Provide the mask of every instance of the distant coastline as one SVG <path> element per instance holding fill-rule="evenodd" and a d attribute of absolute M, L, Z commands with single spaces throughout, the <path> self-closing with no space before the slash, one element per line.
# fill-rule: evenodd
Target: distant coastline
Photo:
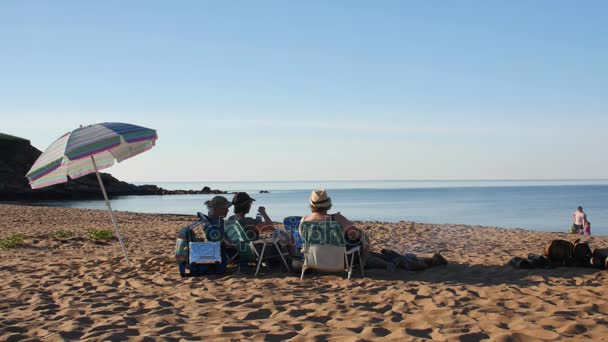
<path fill-rule="evenodd" d="M 246 191 L 257 192 L 261 190 L 277 191 L 290 190 L 311 190 L 315 188 L 338 189 L 412 189 L 435 188 L 499 187 L 530 186 L 565 186 L 608 185 L 608 179 L 598 179 L 596 180 L 480 180 L 458 180 L 452 181 L 442 180 L 438 181 L 432 180 L 374 180 L 368 181 L 364 180 L 352 181 L 341 180 L 337 181 L 330 180 L 308 181 L 208 181 L 200 182 L 196 181 L 188 182 L 179 181 L 165 182 L 147 182 L 169 190 L 192 190 L 201 189 L 202 185 L 229 191 Z M 137 185 L 142 185 L 147 183 L 141 182 L 133 182 Z"/>
<path fill-rule="evenodd" d="M 63 200 L 71 200 L 94 199 L 100 198 L 101 190 L 95 175 L 91 174 L 75 179 L 69 179 L 67 183 L 54 185 L 49 187 L 34 190 L 30 188 L 28 180 L 25 176 L 42 152 L 31 145 L 29 140 L 22 138 L 0 133 L 0 201 Z M 145 184 L 137 185 L 118 180 L 109 173 L 100 173 L 109 197 L 136 195 L 140 196 L 153 195 L 217 194 L 228 194 L 229 192 L 212 188 L 207 186 L 203 186 L 197 189 L 165 189 L 156 185 Z"/>

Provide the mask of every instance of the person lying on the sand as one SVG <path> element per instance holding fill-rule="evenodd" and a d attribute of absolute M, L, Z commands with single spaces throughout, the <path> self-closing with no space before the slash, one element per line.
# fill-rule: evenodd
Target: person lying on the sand
<path fill-rule="evenodd" d="M 261 217 L 252 218 L 245 216 L 251 211 L 252 202 L 256 200 L 252 198 L 245 192 L 236 192 L 232 200 L 232 204 L 234 205 L 234 214 L 227 219 L 238 221 L 244 229 L 249 240 L 258 240 L 261 232 L 270 231 L 274 231 L 274 226 L 273 222 L 267 213 L 265 207 L 261 206 L 257 209 Z"/>
<path fill-rule="evenodd" d="M 312 191 L 309 201 L 309 205 L 311 210 L 311 215 L 305 216 L 302 221 L 338 221 L 343 230 L 346 242 L 348 247 L 361 246 L 362 250 L 361 257 L 363 264 L 368 268 L 394 269 L 392 263 L 376 256 L 370 253 L 370 243 L 368 238 L 362 230 L 356 227 L 353 223 L 340 213 L 332 214 L 327 214 L 332 206 L 331 198 L 329 198 L 325 189 L 318 189 Z"/>
<path fill-rule="evenodd" d="M 418 257 L 414 254 L 409 253 L 401 254 L 389 249 L 382 249 L 381 253 L 377 253 L 371 252 L 377 255 L 377 256 L 393 263 L 395 267 L 401 267 L 408 270 L 420 270 L 435 266 L 447 265 L 448 261 L 439 253 L 435 253 L 432 257 Z"/>

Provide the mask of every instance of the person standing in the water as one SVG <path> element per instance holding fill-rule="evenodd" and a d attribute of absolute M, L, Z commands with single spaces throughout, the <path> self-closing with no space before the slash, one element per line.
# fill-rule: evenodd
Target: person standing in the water
<path fill-rule="evenodd" d="M 587 223 L 587 216 L 582 207 L 580 206 L 579 206 L 573 215 L 573 225 L 575 229 L 575 232 L 581 234 L 584 230 L 584 228 Z"/>

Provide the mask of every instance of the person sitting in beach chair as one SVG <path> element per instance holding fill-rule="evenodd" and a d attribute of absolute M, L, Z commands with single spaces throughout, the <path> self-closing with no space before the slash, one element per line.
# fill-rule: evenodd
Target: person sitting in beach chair
<path fill-rule="evenodd" d="M 206 274 L 220 274 L 225 272 L 227 261 L 227 250 L 232 244 L 228 241 L 224 239 L 223 226 L 224 225 L 223 218 L 227 213 L 228 209 L 231 205 L 229 201 L 221 196 L 216 196 L 212 200 L 205 202 L 209 211 L 208 215 L 197 213 L 198 219 L 197 221 L 181 229 L 178 233 L 176 244 L 175 260 L 179 267 L 181 277 L 190 276 L 196 276 Z M 198 232 L 200 226 L 202 231 Z M 189 273 L 185 273 L 188 269 Z"/>
<path fill-rule="evenodd" d="M 347 272 L 347 279 L 350 279 L 356 261 L 358 261 L 362 276 L 364 276 L 363 264 L 361 261 L 361 246 L 347 246 L 342 227 L 337 221 L 328 221 L 302 221 L 299 228 L 304 243 L 303 248 L 303 261 L 300 280 L 302 280 L 307 269 L 313 269 L 321 271 L 337 272 L 342 271 Z"/>
<path fill-rule="evenodd" d="M 255 275 L 259 274 L 260 266 L 264 265 L 267 269 L 271 269 L 269 262 L 275 260 L 283 265 L 289 272 L 290 268 L 286 258 L 289 254 L 280 247 L 278 236 L 274 235 L 268 238 L 252 240 L 248 238 L 244 228 L 235 220 L 229 219 L 225 221 L 225 232 L 226 236 L 237 248 L 238 253 L 232 258 L 238 265 L 238 270 L 249 269 L 249 264 L 254 262 L 256 265 Z"/>
<path fill-rule="evenodd" d="M 208 239 L 212 241 L 221 241 L 222 251 L 226 253 L 229 259 L 234 258 L 238 253 L 237 248 L 226 236 L 224 229 L 225 220 L 224 219 L 227 215 L 232 204 L 224 196 L 215 196 L 210 200 L 206 201 L 205 204 L 208 210 L 208 214 L 206 215 L 200 212 L 196 214 L 204 224 L 203 228 Z"/>
<path fill-rule="evenodd" d="M 221 250 L 221 243 L 208 240 L 195 232 L 199 226 L 205 225 L 201 220 L 197 221 L 181 229 L 178 233 L 176 241 L 175 259 L 178 266 L 181 277 L 188 277 L 212 274 L 221 274 L 225 273 L 227 263 L 227 259 Z"/>
<path fill-rule="evenodd" d="M 265 207 L 262 206 L 258 207 L 259 214 L 256 218 L 245 216 L 250 212 L 252 205 L 255 200 L 249 196 L 246 192 L 236 192 L 231 203 L 234 205 L 234 214 L 228 218 L 228 221 L 237 221 L 244 231 L 246 236 L 245 239 L 249 242 L 255 242 L 261 239 L 261 233 L 269 232 L 273 232 L 271 239 L 262 239 L 267 242 L 272 241 L 271 246 L 258 243 L 251 245 L 256 248 L 255 253 L 264 259 L 268 258 L 275 262 L 278 258 L 272 258 L 273 256 L 286 255 L 287 243 L 289 237 L 286 232 L 275 228 L 274 223 L 267 213 Z M 232 234 L 236 237 L 239 234 Z M 241 262 L 241 267 L 245 264 Z"/>
<path fill-rule="evenodd" d="M 312 191 L 309 201 L 309 205 L 311 209 L 312 214 L 302 218 L 302 222 L 313 221 L 335 221 L 339 223 L 343 230 L 347 249 L 358 246 L 361 246 L 361 262 L 365 268 L 375 268 L 384 269 L 389 271 L 393 271 L 397 265 L 392 259 L 383 255 L 371 251 L 370 247 L 370 243 L 368 238 L 361 229 L 357 228 L 353 223 L 340 213 L 332 214 L 327 214 L 332 206 L 331 198 L 327 196 L 327 191 L 323 189 L 318 189 Z"/>
<path fill-rule="evenodd" d="M 260 233 L 274 230 L 274 224 L 267 213 L 265 207 L 261 206 L 257 209 L 260 215 L 255 218 L 245 216 L 250 212 L 252 204 L 255 200 L 249 196 L 246 192 L 236 192 L 232 200 L 232 204 L 234 205 L 234 214 L 227 219 L 232 220 L 236 220 L 244 229 L 248 239 L 251 240 L 256 240 L 260 238 Z"/>

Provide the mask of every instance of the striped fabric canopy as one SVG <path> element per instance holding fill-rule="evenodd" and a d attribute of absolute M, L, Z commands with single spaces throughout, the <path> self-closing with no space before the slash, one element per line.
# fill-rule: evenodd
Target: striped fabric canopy
<path fill-rule="evenodd" d="M 155 130 L 124 123 L 101 123 L 79 128 L 62 136 L 49 146 L 40 156 L 26 175 L 33 189 L 41 188 L 55 184 L 67 182 L 67 176 L 74 179 L 96 171 L 91 159 L 93 155 L 98 170 L 104 169 L 113 165 L 115 159 L 119 162 L 151 149 L 157 139 L 157 134 Z"/>

